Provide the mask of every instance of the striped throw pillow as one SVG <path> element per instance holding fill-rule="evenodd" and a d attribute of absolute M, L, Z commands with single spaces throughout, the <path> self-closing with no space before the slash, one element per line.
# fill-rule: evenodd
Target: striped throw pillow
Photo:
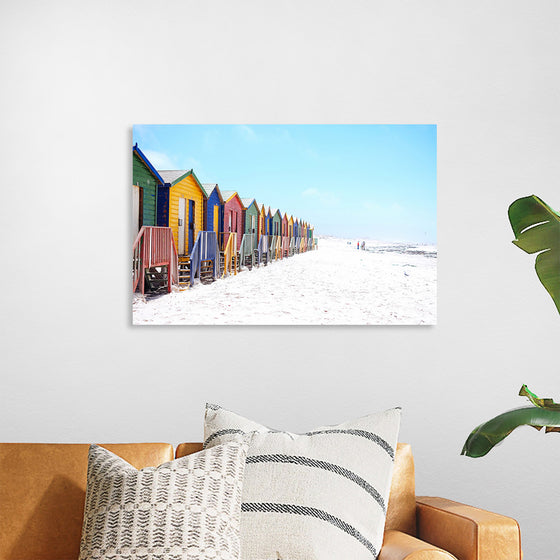
<path fill-rule="evenodd" d="M 139 470 L 108 450 L 96 445 L 89 447 L 86 499 L 79 560 L 239 560 L 239 528 L 242 479 L 245 467 L 247 444 L 232 442 L 160 465 Z"/>
<path fill-rule="evenodd" d="M 399 426 L 401 409 L 397 408 L 367 416 L 335 426 L 323 426 L 302 435 L 271 429 L 215 405 L 207 405 L 205 419 L 205 448 L 240 438 L 251 432 L 243 489 L 241 523 L 241 559 L 246 560 L 371 560 L 377 558 L 382 542 Z"/>

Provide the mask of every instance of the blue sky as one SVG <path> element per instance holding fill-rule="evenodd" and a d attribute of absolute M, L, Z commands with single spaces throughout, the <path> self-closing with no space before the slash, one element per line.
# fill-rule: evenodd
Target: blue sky
<path fill-rule="evenodd" d="M 437 142 L 436 125 L 134 125 L 133 140 L 157 169 L 192 169 L 202 183 L 218 183 L 222 190 L 236 190 L 242 198 L 249 197 L 314 224 L 316 235 L 332 235 L 351 238 L 368 238 L 386 241 L 436 242 L 436 156 Z"/>

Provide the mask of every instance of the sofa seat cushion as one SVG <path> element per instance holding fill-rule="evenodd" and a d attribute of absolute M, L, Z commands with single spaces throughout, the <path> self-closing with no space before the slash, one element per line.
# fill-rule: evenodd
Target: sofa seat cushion
<path fill-rule="evenodd" d="M 284 559 L 295 560 L 323 560 L 329 558 L 351 558 L 355 560 L 370 560 L 376 557 L 381 547 L 400 419 L 400 409 L 394 409 L 364 417 L 335 426 L 323 426 L 303 434 L 274 430 L 214 405 L 207 405 L 205 422 L 205 446 L 210 447 L 251 433 L 244 484 L 241 523 L 242 560 Z"/>

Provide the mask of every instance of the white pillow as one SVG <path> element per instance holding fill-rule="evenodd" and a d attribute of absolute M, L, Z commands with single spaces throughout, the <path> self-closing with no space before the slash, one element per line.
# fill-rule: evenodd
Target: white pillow
<path fill-rule="evenodd" d="M 399 407 L 333 426 L 323 426 L 301 435 L 271 429 L 214 405 L 207 405 L 205 419 L 205 447 L 236 440 L 244 434 L 254 432 L 250 441 L 243 487 L 241 523 L 241 559 L 246 560 L 371 560 L 376 559 L 382 544 L 385 520 L 401 412 Z"/>
<path fill-rule="evenodd" d="M 97 445 L 92 445 L 89 452 L 86 499 L 79 560 L 103 559 L 120 560 L 239 560 L 239 527 L 242 479 L 245 466 L 247 445 L 243 443 L 228 443 L 154 467 L 138 470 L 117 455 Z"/>

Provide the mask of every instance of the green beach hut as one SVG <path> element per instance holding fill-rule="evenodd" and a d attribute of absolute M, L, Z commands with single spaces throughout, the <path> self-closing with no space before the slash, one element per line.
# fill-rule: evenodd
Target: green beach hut
<path fill-rule="evenodd" d="M 240 253 L 241 263 L 242 265 L 251 267 L 255 264 L 256 254 L 258 246 L 259 228 L 259 221 L 260 213 L 259 208 L 254 198 L 242 198 L 243 212 L 243 219 L 244 227 Z"/>

